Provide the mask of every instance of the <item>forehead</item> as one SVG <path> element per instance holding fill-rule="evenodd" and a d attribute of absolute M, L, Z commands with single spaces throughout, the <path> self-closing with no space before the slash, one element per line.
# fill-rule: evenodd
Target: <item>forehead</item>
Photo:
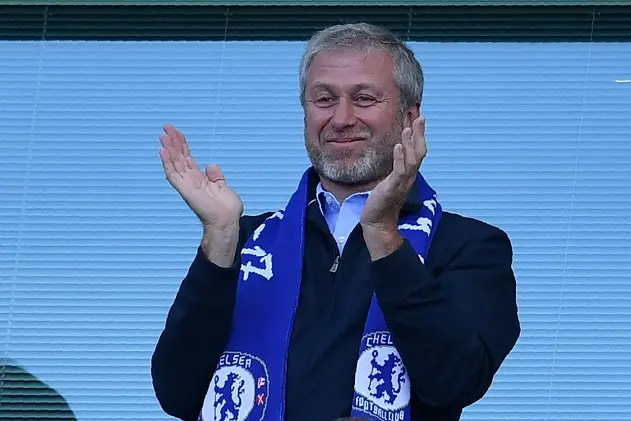
<path fill-rule="evenodd" d="M 394 63 L 390 55 L 382 50 L 375 49 L 366 51 L 337 51 L 323 52 L 317 55 L 313 61 L 309 70 L 307 80 L 307 88 L 322 85 L 339 87 L 341 89 L 352 86 L 363 85 L 370 85 L 387 90 L 391 89 L 394 85 Z"/>

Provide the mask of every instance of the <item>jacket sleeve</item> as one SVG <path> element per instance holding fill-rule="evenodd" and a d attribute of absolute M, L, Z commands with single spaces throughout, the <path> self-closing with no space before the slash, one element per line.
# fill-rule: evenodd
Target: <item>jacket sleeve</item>
<path fill-rule="evenodd" d="M 372 263 L 372 271 L 376 284 L 376 294 L 387 324 L 410 378 L 412 392 L 421 404 L 438 409 L 462 409 L 480 399 L 487 392 L 498 369 L 514 346 L 520 334 L 516 296 L 516 283 L 512 268 L 512 248 L 507 235 L 495 227 L 465 243 L 435 276 L 419 259 L 411 244 L 406 240 L 397 251 Z"/>
<path fill-rule="evenodd" d="M 155 394 L 160 405 L 167 414 L 185 421 L 197 421 L 213 372 L 229 338 L 233 309 L 236 298 L 236 288 L 240 265 L 239 252 L 232 267 L 222 268 L 208 261 L 199 247 L 195 258 L 180 286 L 175 299 L 168 313 L 166 323 L 157 343 L 151 362 L 151 372 Z"/>

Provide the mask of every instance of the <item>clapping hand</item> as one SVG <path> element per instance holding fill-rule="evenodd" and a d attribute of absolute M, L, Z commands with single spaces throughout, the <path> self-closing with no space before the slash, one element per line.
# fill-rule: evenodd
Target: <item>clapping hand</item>
<path fill-rule="evenodd" d="M 394 159 L 392 172 L 373 189 L 362 212 L 361 221 L 363 228 L 376 228 L 382 231 L 396 229 L 399 217 L 399 213 L 415 180 L 421 164 L 427 153 L 425 130 L 425 117 L 421 116 L 413 121 L 412 127 L 407 127 L 402 131 L 401 140 L 394 148 Z"/>
<path fill-rule="evenodd" d="M 170 124 L 165 124 L 164 133 L 160 135 L 160 141 L 162 145 L 160 156 L 166 178 L 177 191 L 200 220 L 206 229 L 219 230 L 238 224 L 244 209 L 243 203 L 237 194 L 227 185 L 224 175 L 217 165 L 206 165 L 205 173 L 201 171 L 190 152 L 185 136 Z"/>

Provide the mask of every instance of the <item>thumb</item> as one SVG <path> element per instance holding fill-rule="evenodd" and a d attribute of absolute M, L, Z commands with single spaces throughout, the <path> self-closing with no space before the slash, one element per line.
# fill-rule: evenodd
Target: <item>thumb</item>
<path fill-rule="evenodd" d="M 217 165 L 211 164 L 206 166 L 205 172 L 207 177 L 211 182 L 216 184 L 222 187 L 227 184 L 224 175 L 221 170 Z"/>

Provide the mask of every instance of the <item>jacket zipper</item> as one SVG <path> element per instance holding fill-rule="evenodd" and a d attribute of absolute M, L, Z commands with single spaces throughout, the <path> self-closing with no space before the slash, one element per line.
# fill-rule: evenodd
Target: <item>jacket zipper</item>
<path fill-rule="evenodd" d="M 339 261 L 340 257 L 341 256 L 337 255 L 333 263 L 333 264 L 329 270 L 330 273 L 336 273 L 337 269 L 339 265 Z"/>

